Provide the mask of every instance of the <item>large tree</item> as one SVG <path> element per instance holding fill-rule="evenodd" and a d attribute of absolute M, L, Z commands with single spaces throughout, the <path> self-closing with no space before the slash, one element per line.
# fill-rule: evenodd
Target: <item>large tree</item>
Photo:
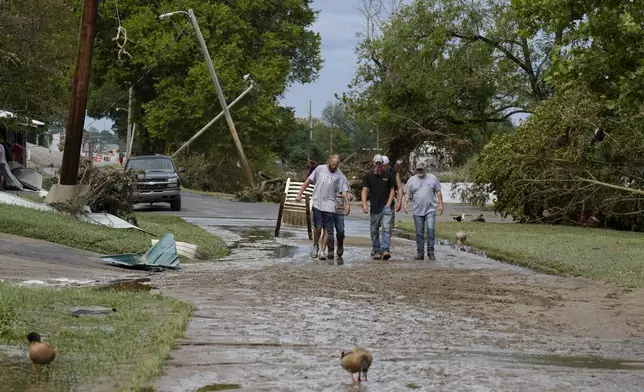
<path fill-rule="evenodd" d="M 549 63 L 549 55 L 555 38 L 546 34 L 537 38 L 524 35 L 517 17 L 509 6 L 509 0 L 491 0 L 474 2 L 463 0 L 415 0 L 409 5 L 399 5 L 387 19 L 379 19 L 373 9 L 381 9 L 383 4 L 371 0 L 365 10 L 369 27 L 359 46 L 359 67 L 350 93 L 343 96 L 353 114 L 365 122 L 371 122 L 389 142 L 389 154 L 395 158 L 406 154 L 428 140 L 454 153 L 457 162 L 483 147 L 490 134 L 515 113 L 531 113 L 536 104 L 549 96 L 550 92 L 543 82 L 543 73 Z"/>
<path fill-rule="evenodd" d="M 120 0 L 117 9 L 102 7 L 95 56 L 94 88 L 91 106 L 95 115 L 103 113 L 116 120 L 122 130 L 127 113 L 117 112 L 115 107 L 127 107 L 127 89 L 134 85 L 135 104 L 132 115 L 137 125 L 138 151 L 143 152 L 174 150 L 219 113 L 221 109 L 210 75 L 192 28 L 185 16 L 180 14 L 163 21 L 158 20 L 159 14 L 192 8 L 198 20 L 228 104 L 249 85 L 241 78 L 249 73 L 259 87 L 231 110 L 241 140 L 250 159 L 261 159 L 275 151 L 295 125 L 292 109 L 280 108 L 278 100 L 293 82 L 307 83 L 315 79 L 321 66 L 319 35 L 310 30 L 316 16 L 310 5 L 311 1 L 293 0 L 247 1 L 241 0 L 211 1 L 185 0 L 145 2 Z M 236 159 L 236 151 L 224 118 L 190 147 L 192 151 L 210 152 Z M 122 28 L 119 39 L 115 41 L 119 24 Z M 114 99 L 115 105 L 107 105 L 107 97 Z M 128 39 L 124 46 L 124 32 Z"/>
<path fill-rule="evenodd" d="M 589 223 L 624 229 L 644 230 L 644 177 L 644 161 L 640 158 L 644 152 L 643 100 L 644 74 L 644 4 L 640 2 L 598 0 L 578 1 L 537 1 L 513 0 L 514 9 L 526 29 L 525 34 L 554 34 L 558 46 L 551 54 L 552 66 L 546 75 L 549 88 L 555 91 L 554 97 L 543 104 L 515 134 L 495 138 L 482 153 L 475 173 L 477 182 L 488 185 L 499 196 L 495 208 L 520 220 Z"/>

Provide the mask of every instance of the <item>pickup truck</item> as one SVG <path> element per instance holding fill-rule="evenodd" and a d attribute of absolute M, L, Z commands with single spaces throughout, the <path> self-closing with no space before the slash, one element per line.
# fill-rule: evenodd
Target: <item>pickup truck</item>
<path fill-rule="evenodd" d="M 128 159 L 125 165 L 125 170 L 134 170 L 140 172 L 137 179 L 137 188 L 134 194 L 134 203 L 147 203 L 151 204 L 160 202 L 169 203 L 173 211 L 181 211 L 181 181 L 178 174 L 186 171 L 183 167 L 177 169 L 171 157 L 163 155 L 148 155 L 146 156 L 133 156 Z"/>

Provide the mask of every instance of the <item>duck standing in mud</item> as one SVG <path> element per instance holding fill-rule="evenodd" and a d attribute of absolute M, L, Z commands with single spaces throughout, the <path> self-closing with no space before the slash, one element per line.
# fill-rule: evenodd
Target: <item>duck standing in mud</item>
<path fill-rule="evenodd" d="M 351 374 L 352 379 L 352 383 L 355 383 L 354 373 L 358 373 L 358 382 L 359 384 L 362 380 L 361 376 L 364 375 L 364 381 L 367 381 L 367 374 L 373 359 L 372 354 L 366 349 L 355 347 L 349 351 L 341 353 L 341 366 Z"/>
<path fill-rule="evenodd" d="M 55 351 L 49 343 L 45 343 L 41 342 L 41 336 L 36 332 L 32 332 L 27 335 L 27 339 L 30 343 L 29 348 L 29 358 L 32 363 L 33 367 L 33 374 L 36 375 L 37 369 L 37 365 L 48 365 L 54 360 L 56 355 Z"/>

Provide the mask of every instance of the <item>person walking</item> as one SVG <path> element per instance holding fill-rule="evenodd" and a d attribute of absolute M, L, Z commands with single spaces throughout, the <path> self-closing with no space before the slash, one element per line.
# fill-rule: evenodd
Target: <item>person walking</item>
<path fill-rule="evenodd" d="M 345 234 L 344 218 L 350 214 L 350 204 L 351 198 L 349 197 L 345 197 L 345 193 L 348 196 L 350 190 L 350 186 L 347 178 L 343 174 L 343 184 L 341 188 L 341 193 L 336 194 L 336 210 L 334 216 L 334 226 L 336 234 L 337 246 L 337 265 L 343 265 L 343 246 Z M 333 238 L 331 236 L 328 242 L 328 256 L 329 260 L 333 260 L 334 246 Z"/>
<path fill-rule="evenodd" d="M 409 179 L 406 185 L 403 206 L 405 213 L 408 213 L 408 202 L 411 198 L 413 202 L 413 216 L 415 225 L 417 252 L 416 260 L 424 260 L 425 227 L 427 230 L 427 255 L 430 260 L 436 260 L 434 254 L 436 211 L 438 207 L 439 215 L 443 215 L 444 207 L 440 181 L 432 174 L 428 174 L 425 162 L 420 161 L 416 165 L 416 174 Z"/>
<path fill-rule="evenodd" d="M 313 204 L 314 236 L 314 242 L 311 252 L 311 257 L 326 260 L 327 256 L 325 253 L 329 240 L 333 243 L 336 206 L 336 195 L 342 192 L 346 204 L 348 204 L 348 193 L 342 191 L 344 182 L 343 181 L 344 176 L 338 168 L 340 163 L 340 157 L 337 155 L 333 155 L 326 165 L 318 165 L 301 187 L 296 198 L 299 203 L 302 199 L 302 194 L 310 184 L 314 184 L 315 188 L 312 196 Z M 320 252 L 319 245 L 321 235 L 322 237 L 322 252 Z"/>
<path fill-rule="evenodd" d="M 370 212 L 370 231 L 372 243 L 372 255 L 374 259 L 382 259 L 387 260 L 391 258 L 390 247 L 392 208 L 391 208 L 394 196 L 394 186 L 395 180 L 388 171 L 384 167 L 382 155 L 376 154 L 373 159 L 374 169 L 365 175 L 363 182 L 363 187 L 361 196 L 363 212 L 366 213 Z M 367 206 L 367 197 L 369 197 L 370 203 L 370 210 Z M 382 226 L 382 244 L 380 241 L 380 229 Z"/>
<path fill-rule="evenodd" d="M 403 195 L 403 189 L 401 180 L 399 174 L 395 165 L 391 164 L 389 158 L 386 156 L 382 156 L 383 160 L 383 164 L 385 168 L 391 175 L 395 179 L 394 192 L 395 192 L 394 199 L 392 203 L 392 209 L 391 230 L 395 229 L 395 213 L 400 211 L 402 207 Z"/>

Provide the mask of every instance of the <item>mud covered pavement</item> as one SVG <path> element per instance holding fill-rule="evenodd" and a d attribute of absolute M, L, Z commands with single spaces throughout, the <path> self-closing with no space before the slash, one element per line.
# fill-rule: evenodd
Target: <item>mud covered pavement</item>
<path fill-rule="evenodd" d="M 416 247 L 411 241 L 395 238 L 393 244 L 394 258 L 389 261 L 369 261 L 369 240 L 356 234 L 367 233 L 367 222 L 359 219 L 347 221 L 348 245 L 344 267 L 310 259 L 304 230 L 283 230 L 280 240 L 271 238 L 273 221 L 195 218 L 186 219 L 226 238 L 234 252 L 222 262 L 187 265 L 182 271 L 161 276 L 157 284 L 163 293 L 178 296 L 197 307 L 185 338 L 180 341 L 156 387 L 158 391 L 193 391 L 206 386 L 251 391 L 406 391 L 410 390 L 487 391 L 641 391 L 644 384 L 644 362 L 642 291 L 630 291 L 582 279 L 566 279 L 535 274 L 529 271 L 442 246 L 437 249 L 438 262 L 412 262 Z M 359 390 L 339 364 L 340 352 L 357 345 L 371 349 L 375 358 L 367 381 Z"/>

